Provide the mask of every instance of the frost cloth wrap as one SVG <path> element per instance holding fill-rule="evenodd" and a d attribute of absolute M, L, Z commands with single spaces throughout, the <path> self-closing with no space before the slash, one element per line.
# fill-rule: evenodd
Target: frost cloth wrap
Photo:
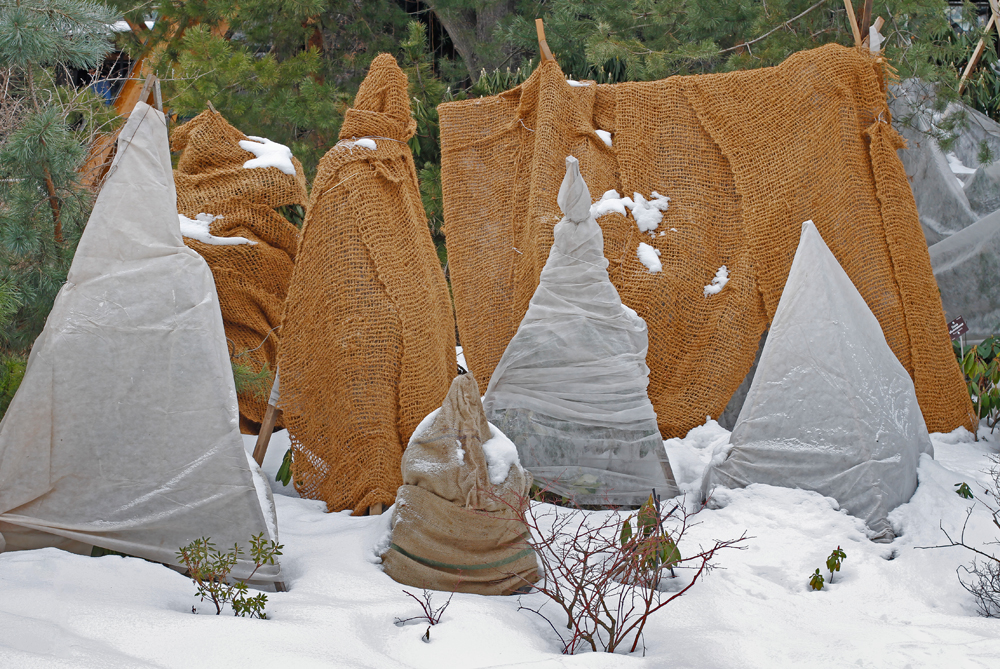
<path fill-rule="evenodd" d="M 553 245 L 524 319 L 496 367 L 483 402 L 488 419 L 517 444 L 521 460 L 543 487 L 582 504 L 637 505 L 649 497 L 652 488 L 667 498 L 679 494 L 656 423 L 656 416 L 646 392 L 650 372 L 645 362 L 648 344 L 646 324 L 634 311 L 624 306 L 607 274 L 601 229 L 590 211 L 591 198 L 575 157 L 566 157 L 566 173 L 556 199 L 565 216 L 555 227 Z"/>
<path fill-rule="evenodd" d="M 412 156 L 406 142 L 416 130 L 409 109 L 406 77 L 390 54 L 377 57 L 341 127 L 341 141 L 321 159 L 288 296 L 279 355 L 281 375 L 281 406 L 293 445 L 293 481 L 301 495 L 326 501 L 330 511 L 350 509 L 359 514 L 375 503 L 392 504 L 401 481 L 399 463 L 405 445 L 420 420 L 440 405 L 456 372 L 454 323 L 447 285 L 427 226 Z M 356 145 L 351 138 L 370 138 Z M 364 148 L 370 140 L 377 148 Z"/>
<path fill-rule="evenodd" d="M 215 112 L 206 111 L 172 132 L 172 149 L 182 152 L 175 172 L 178 212 L 193 220 L 200 212 L 221 217 L 211 223 L 210 233 L 220 237 L 244 237 L 255 244 L 213 245 L 185 237 L 185 243 L 205 258 L 214 274 L 232 359 L 258 373 L 266 363 L 273 374 L 275 368 L 281 318 L 299 240 L 299 229 L 274 209 L 287 205 L 307 206 L 307 195 L 303 170 L 297 159 L 292 159 L 297 174 L 289 176 L 275 167 L 246 169 L 242 166 L 255 155 L 241 148 L 238 142 L 248 138 Z M 267 405 L 267 398 L 258 392 L 245 391 L 239 395 L 241 432 L 257 434 Z M 280 416 L 276 427 L 283 427 Z"/>
<path fill-rule="evenodd" d="M 94 545 L 177 566 L 176 550 L 200 537 L 210 537 L 220 548 L 240 543 L 246 556 L 250 537 L 258 533 L 277 540 L 270 488 L 252 473 L 238 428 L 237 401 L 215 285 L 206 261 L 183 244 L 178 223 L 165 120 L 160 112 L 139 102 L 119 136 L 116 157 L 80 241 L 68 277 L 31 352 L 22 383 L 0 426 L 0 527 L 10 548 Z M 255 578 L 278 579 L 277 565 L 262 568 Z M 253 567 L 244 557 L 232 574 L 245 578 Z"/>
<path fill-rule="evenodd" d="M 719 416 L 752 365 L 762 333 L 773 317 L 799 238 L 801 221 L 812 219 L 877 318 L 891 348 L 913 379 L 927 425 L 936 432 L 974 426 L 974 412 L 953 352 L 912 194 L 896 150 L 901 144 L 889 121 L 881 64 L 860 50 L 831 45 L 793 55 L 779 66 L 746 71 L 609 85 L 570 86 L 555 63 L 542 64 L 523 85 L 497 96 L 440 104 L 443 197 L 450 273 L 460 337 L 467 363 L 479 379 L 489 379 L 529 306 L 552 243 L 553 222 L 560 217 L 555 196 L 564 173 L 563 157 L 575 156 L 594 196 L 613 188 L 624 194 L 657 192 L 671 198 L 653 237 L 640 231 L 633 220 L 616 213 L 600 217 L 609 274 L 622 299 L 646 321 L 649 331 L 649 393 L 663 438 L 680 437 L 710 416 Z M 661 251 L 662 272 L 650 273 L 636 255 L 640 241 Z M 703 289 L 724 264 L 731 280 L 720 293 L 706 297 Z M 595 130 L 611 133 L 610 147 Z"/>
<path fill-rule="evenodd" d="M 398 582 L 419 588 L 490 595 L 506 595 L 538 579 L 536 556 L 526 541 L 528 530 L 519 517 L 528 501 L 532 478 L 517 462 L 491 480 L 491 468 L 483 447 L 491 438 L 504 438 L 500 431 L 488 423 L 480 402 L 479 387 L 470 373 L 455 378 L 440 410 L 433 412 L 417 430 L 402 457 L 403 485 L 399 488 L 392 520 L 392 546 L 382 557 L 385 572 Z M 501 483 L 492 483 L 505 474 Z"/>
<path fill-rule="evenodd" d="M 981 341 L 994 333 L 1000 332 L 1000 210 L 983 218 L 972 225 L 930 247 L 929 252 L 947 316 L 950 320 L 962 315 L 969 329 L 965 341 L 973 343 Z"/>
<path fill-rule="evenodd" d="M 801 239 L 753 381 L 730 439 L 730 452 L 715 453 L 703 485 L 707 495 L 714 486 L 737 487 L 758 483 L 812 490 L 836 499 L 843 509 L 866 522 L 875 540 L 890 541 L 895 537 L 887 517 L 891 510 L 909 500 L 917 486 L 917 463 L 922 452 L 933 456 L 933 450 L 910 377 L 887 345 L 878 322 L 811 222 L 803 223 Z"/>

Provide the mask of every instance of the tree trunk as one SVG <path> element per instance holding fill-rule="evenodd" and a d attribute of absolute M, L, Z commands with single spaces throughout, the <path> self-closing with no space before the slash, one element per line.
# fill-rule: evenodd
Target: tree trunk
<path fill-rule="evenodd" d="M 509 52 L 494 41 L 493 33 L 497 25 L 505 18 L 514 12 L 514 0 L 466 0 L 465 7 L 441 6 L 449 3 L 438 0 L 429 0 L 425 3 L 435 12 L 465 63 L 473 82 L 477 79 L 483 69 L 491 71 L 501 66 L 509 56 Z"/>

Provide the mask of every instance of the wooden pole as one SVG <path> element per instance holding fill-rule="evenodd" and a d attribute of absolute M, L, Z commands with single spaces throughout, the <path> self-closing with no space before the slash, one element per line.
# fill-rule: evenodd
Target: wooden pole
<path fill-rule="evenodd" d="M 885 22 L 882 17 L 877 17 L 872 25 L 875 29 L 878 33 Z M 868 48 L 870 41 L 870 32 L 864 36 L 862 44 Z"/>
<path fill-rule="evenodd" d="M 268 404 L 262 422 L 253 453 L 253 458 L 257 462 L 258 466 L 262 466 L 273 430 L 277 420 L 281 412 L 276 406 L 280 396 L 279 370 L 276 370 L 275 377 L 270 394 Z"/>
<path fill-rule="evenodd" d="M 863 38 L 860 33 L 857 20 L 852 3 L 852 0 L 843 0 L 845 8 L 855 41 L 857 46 L 861 46 Z"/>
<path fill-rule="evenodd" d="M 861 21 L 859 25 L 859 30 L 862 36 L 863 41 L 869 34 L 869 26 L 871 25 L 873 0 L 865 0 L 863 7 Z"/>
<path fill-rule="evenodd" d="M 272 404 L 268 404 L 263 419 L 253 453 L 253 457 L 259 466 L 262 466 L 273 430 L 278 418 L 282 411 Z"/>
<path fill-rule="evenodd" d="M 973 53 L 961 77 L 958 90 L 960 96 L 964 89 L 966 81 L 971 72 L 975 67 L 983 52 L 985 47 L 985 39 L 981 38 L 977 44 Z M 991 8 L 991 17 L 986 27 L 986 31 L 987 35 L 995 25 L 1000 35 L 1000 26 L 997 25 L 997 12 Z M 995 4 L 996 0 L 991 0 L 991 5 Z"/>
<path fill-rule="evenodd" d="M 545 36 L 543 22 L 542 18 L 538 18 L 536 21 L 536 30 L 541 56 L 541 60 L 543 64 L 550 61 L 555 63 L 555 59 L 547 43 Z"/>

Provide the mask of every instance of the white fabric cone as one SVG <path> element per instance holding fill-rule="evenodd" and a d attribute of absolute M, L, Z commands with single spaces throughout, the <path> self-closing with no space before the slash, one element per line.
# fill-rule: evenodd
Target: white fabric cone
<path fill-rule="evenodd" d="M 802 225 L 801 238 L 752 383 L 728 445 L 714 455 L 702 486 L 706 495 L 716 486 L 734 488 L 756 483 L 811 490 L 836 499 L 843 509 L 866 522 L 874 540 L 890 541 L 895 537 L 887 517 L 891 510 L 909 500 L 917 486 L 917 464 L 921 453 L 934 454 L 910 376 L 888 346 L 877 320 L 810 220 Z"/>
<path fill-rule="evenodd" d="M 93 545 L 177 566 L 176 550 L 200 537 L 209 537 L 222 549 L 238 543 L 246 549 L 251 536 L 260 533 L 277 540 L 271 491 L 262 477 L 255 481 L 238 428 L 237 400 L 214 278 L 204 259 L 183 244 L 179 227 L 165 120 L 162 113 L 140 102 L 119 135 L 117 155 L 80 242 L 67 281 L 59 293 L 45 327 L 33 347 L 21 385 L 0 426 L 0 527 L 9 549 L 57 545 Z M 280 568 L 276 565 L 259 570 L 254 580 L 277 580 Z M 232 575 L 245 578 L 253 566 L 244 557 Z"/>
<path fill-rule="evenodd" d="M 590 212 L 591 198 L 575 157 L 566 158 L 567 173 L 556 199 L 565 216 L 554 228 L 554 243 L 525 316 L 495 369 L 483 400 L 487 417 L 517 445 L 522 465 L 533 474 L 538 484 L 582 504 L 640 504 L 655 490 L 666 499 L 678 493 L 656 423 L 656 415 L 647 393 L 649 371 L 645 361 L 648 345 L 646 323 L 622 302 L 608 276 L 601 229 Z"/>

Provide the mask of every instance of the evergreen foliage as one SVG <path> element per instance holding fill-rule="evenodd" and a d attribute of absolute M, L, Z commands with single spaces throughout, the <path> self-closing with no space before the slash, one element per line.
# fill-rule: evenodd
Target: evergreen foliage
<path fill-rule="evenodd" d="M 158 20 L 142 42 L 134 34 L 129 48 L 134 55 L 150 53 L 170 109 L 183 120 L 204 111 L 208 100 L 236 127 L 247 134 L 262 136 L 287 145 L 302 162 L 310 181 L 321 157 L 336 142 L 343 115 L 374 58 L 381 52 L 397 53 L 406 33 L 407 15 L 392 0 L 254 0 L 199 2 L 167 0 L 137 7 L 123 0 L 114 0 L 127 17 L 140 22 L 145 12 L 156 9 Z"/>
<path fill-rule="evenodd" d="M 68 66 L 88 68 L 101 60 L 110 47 L 110 25 L 115 14 L 102 4 L 80 0 L 0 0 L 0 86 L 5 92 L 0 103 L 0 355 L 6 358 L 25 353 L 41 330 L 55 296 L 63 281 L 92 205 L 92 194 L 81 185 L 77 172 L 95 130 L 110 121 L 97 94 L 57 85 L 57 71 Z"/>

